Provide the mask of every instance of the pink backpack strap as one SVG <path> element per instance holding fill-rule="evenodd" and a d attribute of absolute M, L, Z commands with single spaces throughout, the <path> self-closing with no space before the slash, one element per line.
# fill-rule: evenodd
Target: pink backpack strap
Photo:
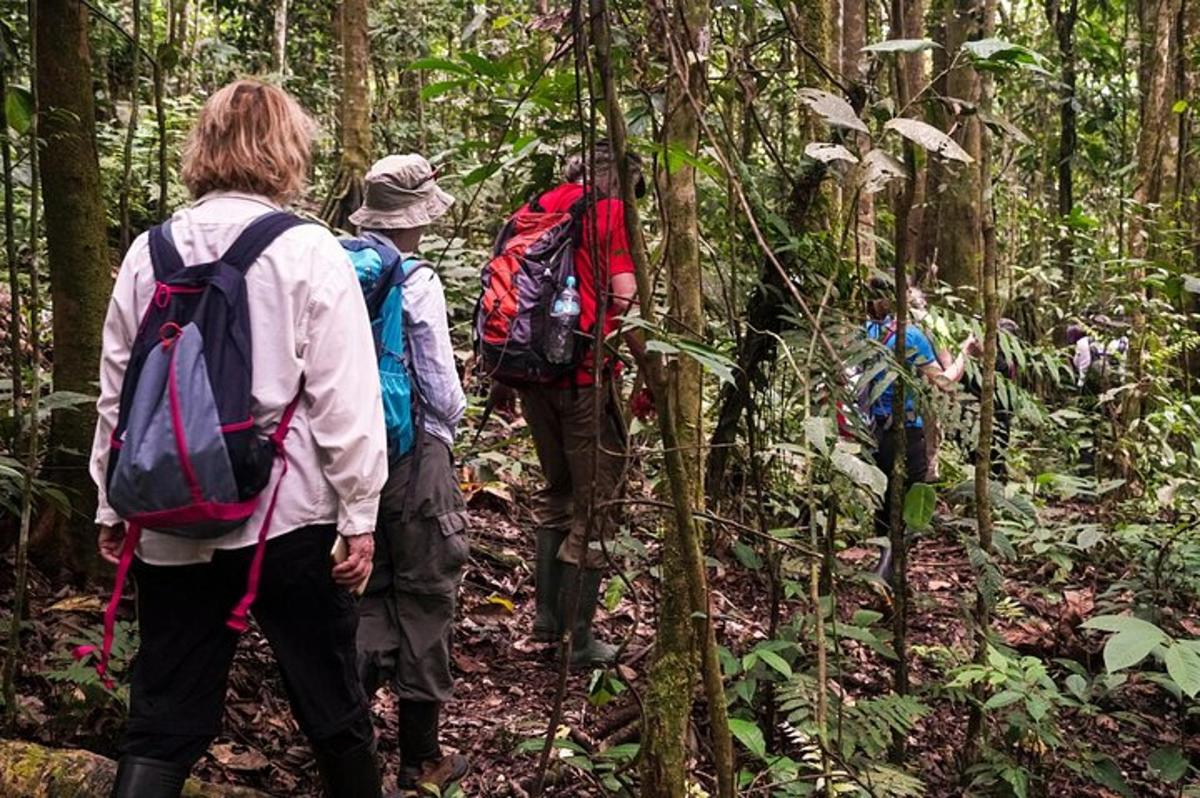
<path fill-rule="evenodd" d="M 102 643 L 95 669 L 106 687 L 111 690 L 114 686 L 113 680 L 107 674 L 108 664 L 114 639 L 115 620 L 125 582 L 137 548 L 142 530 L 140 526 L 131 523 L 126 525 L 126 531 L 121 554 L 118 563 L 113 590 L 105 611 Z M 97 653 L 95 646 L 89 645 L 77 646 L 73 653 L 74 659 L 81 660 Z"/>
<path fill-rule="evenodd" d="M 284 442 L 304 391 L 303 378 L 300 387 L 295 397 L 287 407 L 276 429 L 269 438 L 283 464 L 281 472 L 274 488 L 261 526 L 259 531 L 254 554 L 248 575 L 246 592 L 231 613 L 226 625 L 231 629 L 240 634 L 248 629 L 247 615 L 257 596 L 268 534 L 277 502 L 280 487 L 288 471 L 288 462 L 286 456 Z"/>

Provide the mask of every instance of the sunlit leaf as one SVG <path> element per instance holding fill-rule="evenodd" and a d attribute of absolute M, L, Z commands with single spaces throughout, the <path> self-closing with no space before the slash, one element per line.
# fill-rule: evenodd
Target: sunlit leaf
<path fill-rule="evenodd" d="M 904 520 L 907 525 L 915 530 L 922 531 L 928 529 L 933 517 L 936 507 L 936 492 L 931 484 L 915 483 L 908 491 L 904 501 L 903 514 Z"/>
<path fill-rule="evenodd" d="M 4 111 L 7 125 L 20 135 L 26 134 L 31 127 L 34 110 L 33 98 L 28 89 L 17 86 L 8 86 L 6 94 L 6 98 Z"/>
<path fill-rule="evenodd" d="M 915 53 L 941 47 L 935 42 L 928 39 L 887 39 L 861 48 L 863 52 L 878 53 Z"/>
<path fill-rule="evenodd" d="M 915 119 L 901 117 L 889 120 L 885 125 L 885 130 L 894 131 L 925 149 L 947 159 L 969 164 L 975 160 L 961 146 L 946 134 L 931 125 Z"/>
<path fill-rule="evenodd" d="M 812 159 L 826 164 L 840 161 L 852 164 L 859 164 L 859 159 L 845 147 L 839 144 L 820 142 L 812 142 L 807 144 L 804 151 L 806 156 Z"/>
<path fill-rule="evenodd" d="M 822 90 L 811 88 L 801 88 L 798 93 L 798 98 L 823 120 L 827 124 L 834 127 L 850 129 L 869 134 L 869 129 L 857 115 L 851 105 L 840 97 Z"/>
<path fill-rule="evenodd" d="M 738 718 L 729 718 L 729 724 L 730 730 L 735 738 L 752 753 L 761 758 L 766 757 L 766 745 L 762 732 L 754 722 Z"/>

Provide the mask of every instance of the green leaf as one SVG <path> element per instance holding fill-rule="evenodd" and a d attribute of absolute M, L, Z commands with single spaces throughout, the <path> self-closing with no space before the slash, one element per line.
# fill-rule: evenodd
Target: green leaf
<path fill-rule="evenodd" d="M 1164 661 L 1169 675 L 1189 698 L 1194 698 L 1200 691 L 1200 656 L 1194 649 L 1176 643 L 1167 648 L 1164 657 Z"/>
<path fill-rule="evenodd" d="M 1011 61 L 1021 59 L 1032 60 L 1032 52 L 1020 45 L 994 38 L 988 38 L 966 42 L 962 46 L 962 50 L 975 60 L 1004 60 Z"/>
<path fill-rule="evenodd" d="M 1164 641 L 1165 635 L 1154 626 L 1152 633 L 1145 630 L 1128 630 L 1116 633 L 1105 643 L 1104 658 L 1106 668 L 1109 673 L 1114 673 L 1137 664 L 1143 660 L 1153 649 Z"/>
<path fill-rule="evenodd" d="M 1117 764 L 1111 758 L 1103 757 L 1094 762 L 1088 772 L 1089 777 L 1101 785 L 1127 798 L 1132 798 L 1133 792 L 1125 780 Z"/>
<path fill-rule="evenodd" d="M 1178 746 L 1166 746 L 1153 751 L 1147 759 L 1147 765 L 1152 774 L 1165 782 L 1176 782 L 1187 773 L 1189 766 L 1188 760 Z"/>
<path fill-rule="evenodd" d="M 33 99 L 29 90 L 18 86 L 9 86 L 7 89 L 5 106 L 4 111 L 7 125 L 20 135 L 26 134 L 31 127 L 34 111 Z"/>
<path fill-rule="evenodd" d="M 824 416 L 815 416 L 805 419 L 803 424 L 806 442 L 822 455 L 828 455 L 830 443 L 836 433 L 836 429 L 832 420 Z"/>
<path fill-rule="evenodd" d="M 1172 113 L 1177 114 L 1183 114 L 1189 107 L 1189 102 L 1185 99 L 1177 100 L 1172 107 Z"/>
<path fill-rule="evenodd" d="M 504 66 L 476 53 L 470 52 L 464 52 L 460 54 L 463 61 L 471 67 L 477 74 L 495 79 L 500 79 L 505 78 L 507 71 Z"/>
<path fill-rule="evenodd" d="M 474 169 L 463 178 L 462 183 L 464 187 L 470 186 L 482 182 L 497 172 L 503 165 L 497 162 L 482 165 Z"/>
<path fill-rule="evenodd" d="M 435 57 L 424 57 L 410 62 L 408 68 L 413 70 L 440 71 L 448 72 L 466 77 L 472 77 L 474 73 L 465 66 L 445 58 Z"/>
<path fill-rule="evenodd" d="M 868 463 L 852 454 L 845 448 L 839 445 L 835 449 L 831 458 L 834 468 L 846 476 L 856 484 L 868 488 L 879 497 L 884 497 L 887 486 L 887 478 L 875 465 Z"/>
<path fill-rule="evenodd" d="M 426 101 L 459 89 L 466 85 L 466 81 L 459 79 L 436 82 L 426 85 L 421 91 L 421 97 Z"/>
<path fill-rule="evenodd" d="M 872 53 L 914 53 L 941 47 L 935 42 L 928 39 L 888 39 L 863 47 L 861 51 Z"/>
<path fill-rule="evenodd" d="M 1082 676 L 1078 674 L 1072 674 L 1065 679 L 1066 686 L 1073 696 L 1083 703 L 1087 703 L 1089 699 L 1089 692 L 1087 680 Z"/>
<path fill-rule="evenodd" d="M 1020 701 L 1024 698 L 1023 694 L 1014 690 L 1004 690 L 992 696 L 984 705 L 984 710 L 993 710 L 1002 708 L 1016 703 Z"/>
<path fill-rule="evenodd" d="M 906 524 L 916 530 L 921 531 L 928 529 L 936 508 L 936 492 L 932 485 L 922 483 L 915 483 L 909 490 L 905 498 L 903 510 L 903 517 Z"/>
<path fill-rule="evenodd" d="M 786 678 L 790 679 L 793 675 L 793 671 L 786 661 L 775 652 L 763 649 L 759 649 L 757 652 L 762 661 L 782 675 Z"/>
<path fill-rule="evenodd" d="M 1135 617 L 1126 615 L 1103 615 L 1092 618 L 1081 624 L 1081 628 L 1112 632 L 1133 631 L 1140 631 L 1147 634 L 1155 632 L 1166 637 L 1160 628 L 1153 624 Z"/>
<path fill-rule="evenodd" d="M 761 731 L 754 722 L 738 718 L 729 718 L 730 730 L 740 743 L 752 753 L 761 758 L 765 758 L 766 754 L 765 740 Z"/>

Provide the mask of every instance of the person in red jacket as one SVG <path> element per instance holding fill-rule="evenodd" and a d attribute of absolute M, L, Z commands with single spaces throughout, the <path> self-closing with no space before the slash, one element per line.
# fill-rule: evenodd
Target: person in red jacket
<path fill-rule="evenodd" d="M 565 182 L 538 197 L 539 206 L 547 212 L 566 212 L 589 190 L 594 198 L 582 217 L 580 241 L 574 255 L 580 302 L 580 330 L 593 334 L 601 305 L 604 309 L 601 333 L 605 349 L 599 369 L 600 386 L 597 392 L 594 374 L 598 348 L 593 337 L 574 375 L 557 385 L 525 387 L 519 390 L 523 413 L 533 436 L 546 484 L 535 495 L 534 513 L 537 526 L 536 608 L 534 638 L 548 642 L 556 640 L 567 621 L 564 610 L 577 583 L 582 585 L 573 627 L 572 665 L 579 666 L 610 663 L 617 649 L 591 634 L 604 568 L 603 542 L 610 539 L 613 522 L 610 506 L 593 515 L 593 498 L 600 505 L 620 494 L 625 461 L 625 429 L 616 386 L 621 366 L 609 338 L 620 328 L 620 318 L 635 305 L 637 289 L 619 184 L 619 174 L 611 146 L 604 140 L 596 142 L 593 152 L 576 154 L 567 164 Z M 630 153 L 628 163 L 640 197 L 645 191 L 640 158 Z M 598 395 L 601 403 L 598 430 L 593 417 Z M 641 356 L 635 338 L 626 335 L 635 356 Z"/>

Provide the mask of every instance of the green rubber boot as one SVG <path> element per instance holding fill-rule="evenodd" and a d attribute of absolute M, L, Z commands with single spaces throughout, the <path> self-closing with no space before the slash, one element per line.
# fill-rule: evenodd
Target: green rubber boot
<path fill-rule="evenodd" d="M 571 667 L 578 668 L 610 665 L 615 661 L 618 648 L 595 638 L 592 632 L 592 625 L 599 602 L 602 573 L 601 569 L 585 568 L 563 563 L 560 596 L 560 616 L 565 617 L 567 606 L 577 583 L 581 583 L 577 610 L 572 637 Z"/>
<path fill-rule="evenodd" d="M 536 535 L 536 566 L 535 573 L 536 611 L 533 627 L 533 639 L 540 642 L 557 642 L 559 635 L 558 605 L 563 565 L 557 558 L 559 549 L 567 536 L 567 531 L 560 529 L 538 528 Z"/>

